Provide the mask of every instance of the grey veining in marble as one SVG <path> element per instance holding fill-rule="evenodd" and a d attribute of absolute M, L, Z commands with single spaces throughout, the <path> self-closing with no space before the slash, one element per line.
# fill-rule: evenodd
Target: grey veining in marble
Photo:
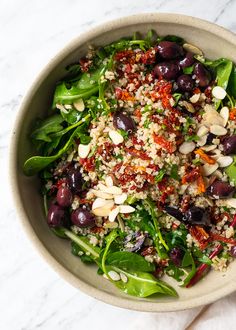
<path fill-rule="evenodd" d="M 156 11 L 182 13 L 203 18 L 221 25 L 236 32 L 236 0 L 164 0 L 64 0 L 0 0 L 0 88 L 1 92 L 0 103 L 0 173 L 1 177 L 0 194 L 1 209 L 0 224 L 0 253 L 1 257 L 0 276 L 0 329 L 11 330 L 55 329 L 60 330 L 86 329 L 107 330 L 111 328 L 115 330 L 125 329 L 130 330 L 153 329 L 185 329 L 199 310 L 178 313 L 160 314 L 139 313 L 123 310 L 107 305 L 85 295 L 72 287 L 63 280 L 40 258 L 23 233 L 14 209 L 10 192 L 8 180 L 8 150 L 10 133 L 14 119 L 18 110 L 19 103 L 37 74 L 52 57 L 67 43 L 75 36 L 95 25 L 111 19 L 136 13 Z M 225 321 L 222 316 L 218 320 L 218 326 L 233 330 L 232 323 L 227 323 L 232 317 L 236 297 L 233 295 L 210 307 L 209 318 L 221 307 L 225 307 Z M 209 330 L 212 324 L 210 319 L 205 324 Z"/>

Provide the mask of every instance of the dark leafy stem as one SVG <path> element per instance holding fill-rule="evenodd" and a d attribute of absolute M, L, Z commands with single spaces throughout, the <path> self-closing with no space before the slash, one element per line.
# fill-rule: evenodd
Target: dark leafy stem
<path fill-rule="evenodd" d="M 85 118 L 79 122 L 74 125 L 78 126 L 73 132 L 66 143 L 65 144 L 55 155 L 51 156 L 34 156 L 28 159 L 24 164 L 24 173 L 29 176 L 33 175 L 37 173 L 59 158 L 65 153 L 66 153 L 72 144 L 80 128 L 80 125 L 84 123 L 85 119 Z M 86 119 L 88 119 L 90 115 L 89 116 L 88 114 Z"/>

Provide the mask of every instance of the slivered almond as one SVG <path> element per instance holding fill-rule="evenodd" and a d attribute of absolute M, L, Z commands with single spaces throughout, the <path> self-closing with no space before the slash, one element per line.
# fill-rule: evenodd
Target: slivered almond
<path fill-rule="evenodd" d="M 204 108 L 205 112 L 202 117 L 202 124 L 203 124 L 208 127 L 209 127 L 214 124 L 214 125 L 218 125 L 223 126 L 224 122 L 224 120 L 221 115 L 217 112 L 213 106 L 207 104 Z"/>
<path fill-rule="evenodd" d="M 115 145 L 119 145 L 119 144 L 123 143 L 124 140 L 123 136 L 116 131 L 114 130 L 110 130 L 108 134 L 112 141 Z"/>
<path fill-rule="evenodd" d="M 230 198 L 225 200 L 227 206 L 234 208 L 236 208 L 236 198 Z"/>
<path fill-rule="evenodd" d="M 97 197 L 108 200 L 113 199 L 113 195 L 111 194 L 106 193 L 99 190 L 91 189 L 90 192 L 91 192 Z"/>
<path fill-rule="evenodd" d="M 116 218 L 120 211 L 120 207 L 118 206 L 113 209 L 111 211 L 109 215 L 109 220 L 110 222 L 114 222 Z"/>
<path fill-rule="evenodd" d="M 119 206 L 120 210 L 120 213 L 125 213 L 123 214 L 130 213 L 131 213 L 135 211 L 135 208 L 131 206 L 127 205 L 121 205 Z"/>
<path fill-rule="evenodd" d="M 226 167 L 230 165 L 233 161 L 233 158 L 229 156 L 222 156 L 217 159 L 217 163 L 219 164 L 219 167 Z"/>
<path fill-rule="evenodd" d="M 209 132 L 209 129 L 207 127 L 203 125 L 203 126 L 200 127 L 197 132 L 197 136 L 201 137 L 205 135 Z"/>
<path fill-rule="evenodd" d="M 195 94 L 189 99 L 191 103 L 197 103 L 199 100 L 201 95 L 202 94 L 199 93 Z"/>
<path fill-rule="evenodd" d="M 215 86 L 212 90 L 212 95 L 216 98 L 220 100 L 223 100 L 225 98 L 226 94 L 226 93 L 225 89 L 219 86 Z"/>
<path fill-rule="evenodd" d="M 78 154 L 80 158 L 86 158 L 88 155 L 91 149 L 91 145 L 89 144 L 87 145 L 79 144 L 78 149 Z"/>
<path fill-rule="evenodd" d="M 204 176 L 208 176 L 215 172 L 219 166 L 218 163 L 216 163 L 212 165 L 208 164 L 204 164 L 202 167 L 203 174 Z"/>
<path fill-rule="evenodd" d="M 108 204 L 109 200 L 106 200 L 102 198 L 98 197 L 99 198 L 96 198 L 92 205 L 92 210 L 98 208 L 102 207 Z"/>
<path fill-rule="evenodd" d="M 114 196 L 115 205 L 116 204 L 123 204 L 126 200 L 127 198 L 127 194 L 125 193 L 120 194 L 122 195 L 118 195 Z"/>
<path fill-rule="evenodd" d="M 188 154 L 190 153 L 195 149 L 196 145 L 194 142 L 184 142 L 180 145 L 179 150 L 179 152 L 182 154 Z"/>
<path fill-rule="evenodd" d="M 224 120 L 224 126 L 223 124 L 224 128 L 227 124 L 229 117 L 229 109 L 228 107 L 224 107 L 220 110 L 220 114 Z"/>
<path fill-rule="evenodd" d="M 220 150 L 219 149 L 215 149 L 214 151 L 213 149 L 213 155 L 212 153 L 211 158 L 216 159 L 214 160 L 218 160 L 218 158 L 222 156 L 222 154 Z"/>
<path fill-rule="evenodd" d="M 106 186 L 108 187 L 112 187 L 113 185 L 113 181 L 111 176 L 107 176 L 105 180 Z"/>
<path fill-rule="evenodd" d="M 75 101 L 73 104 L 76 110 L 80 112 L 82 112 L 85 108 L 85 107 L 84 103 L 82 99 L 78 99 L 80 100 Z"/>
<path fill-rule="evenodd" d="M 203 55 L 203 54 L 202 50 L 197 47 L 193 45 L 188 43 L 184 43 L 183 46 L 183 48 L 187 51 L 192 53 L 196 55 Z"/>
<path fill-rule="evenodd" d="M 211 125 L 210 128 L 210 132 L 215 135 L 218 136 L 222 136 L 227 134 L 227 130 L 223 127 L 219 125 Z"/>
<path fill-rule="evenodd" d="M 122 193 L 122 189 L 120 188 L 115 186 L 109 187 L 103 186 L 105 187 L 101 189 L 100 187 L 100 189 L 104 192 L 109 194 L 116 195 L 121 195 Z"/>
<path fill-rule="evenodd" d="M 215 175 L 218 179 L 222 179 L 223 175 L 221 171 L 217 170 L 214 172 L 214 177 Z"/>

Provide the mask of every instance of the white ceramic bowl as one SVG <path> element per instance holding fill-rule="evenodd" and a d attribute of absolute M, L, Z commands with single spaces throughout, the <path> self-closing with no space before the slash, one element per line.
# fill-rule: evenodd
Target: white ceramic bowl
<path fill-rule="evenodd" d="M 97 275 L 95 268 L 85 265 L 76 257 L 71 254 L 69 242 L 55 236 L 47 226 L 43 210 L 43 203 L 39 191 L 39 180 L 35 177 L 25 177 L 22 171 L 22 164 L 27 157 L 35 152 L 28 137 L 32 123 L 36 117 L 45 115 L 50 105 L 55 84 L 65 73 L 65 68 L 68 64 L 76 62 L 86 53 L 88 44 L 92 44 L 96 46 L 107 44 L 122 37 L 131 35 L 136 31 L 144 33 L 153 28 L 160 35 L 175 34 L 200 47 L 208 58 L 228 57 L 236 63 L 236 35 L 218 26 L 199 19 L 186 16 L 171 14 L 141 14 L 112 21 L 95 28 L 79 36 L 68 45 L 50 62 L 36 80 L 22 103 L 15 125 L 11 148 L 11 159 L 10 164 L 11 170 L 12 188 L 16 206 L 24 228 L 29 238 L 51 266 L 66 280 L 76 287 L 88 294 L 107 303 L 115 305 L 120 307 L 142 311 L 173 311 L 186 309 L 210 303 L 236 290 L 236 262 L 232 263 L 224 275 L 212 271 L 206 278 L 190 289 L 180 288 L 174 284 L 179 294 L 179 299 L 167 297 L 156 299 L 151 298 L 141 299 L 125 295 L 102 277 Z"/>

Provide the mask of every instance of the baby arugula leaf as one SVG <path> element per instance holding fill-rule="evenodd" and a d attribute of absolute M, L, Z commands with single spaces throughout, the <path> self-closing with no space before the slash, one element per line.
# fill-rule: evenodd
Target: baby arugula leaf
<path fill-rule="evenodd" d="M 149 273 L 145 272 L 137 272 L 125 271 L 117 267 L 107 266 L 107 273 L 111 270 L 115 271 L 120 274 L 124 274 L 127 278 L 127 282 L 123 282 L 122 280 L 118 281 L 113 281 L 114 284 L 121 290 L 127 294 L 138 297 L 144 298 L 154 294 L 159 293 L 176 297 L 178 296 L 174 288 L 173 288 L 166 283 L 160 280 L 157 280 L 154 276 Z"/>
<path fill-rule="evenodd" d="M 118 231 L 116 230 L 112 230 L 105 239 L 106 243 L 106 246 L 103 253 L 101 263 L 101 267 L 104 273 L 111 279 L 109 275 L 108 274 L 106 266 L 106 260 L 110 247 L 113 242 L 118 236 Z"/>
<path fill-rule="evenodd" d="M 151 272 L 155 271 L 155 266 L 147 261 L 146 261 L 144 257 L 135 253 L 124 251 L 117 251 L 108 255 L 106 262 L 107 265 L 114 266 L 120 268 L 124 270 L 138 271 L 147 272 Z"/>
<path fill-rule="evenodd" d="M 49 117 L 37 123 L 37 126 L 31 135 L 31 138 L 35 140 L 39 140 L 47 142 L 51 142 L 50 134 L 53 133 L 55 133 L 60 131 L 64 128 L 63 127 L 61 124 L 65 121 L 64 120 L 61 115 L 57 114 L 54 115 Z"/>

